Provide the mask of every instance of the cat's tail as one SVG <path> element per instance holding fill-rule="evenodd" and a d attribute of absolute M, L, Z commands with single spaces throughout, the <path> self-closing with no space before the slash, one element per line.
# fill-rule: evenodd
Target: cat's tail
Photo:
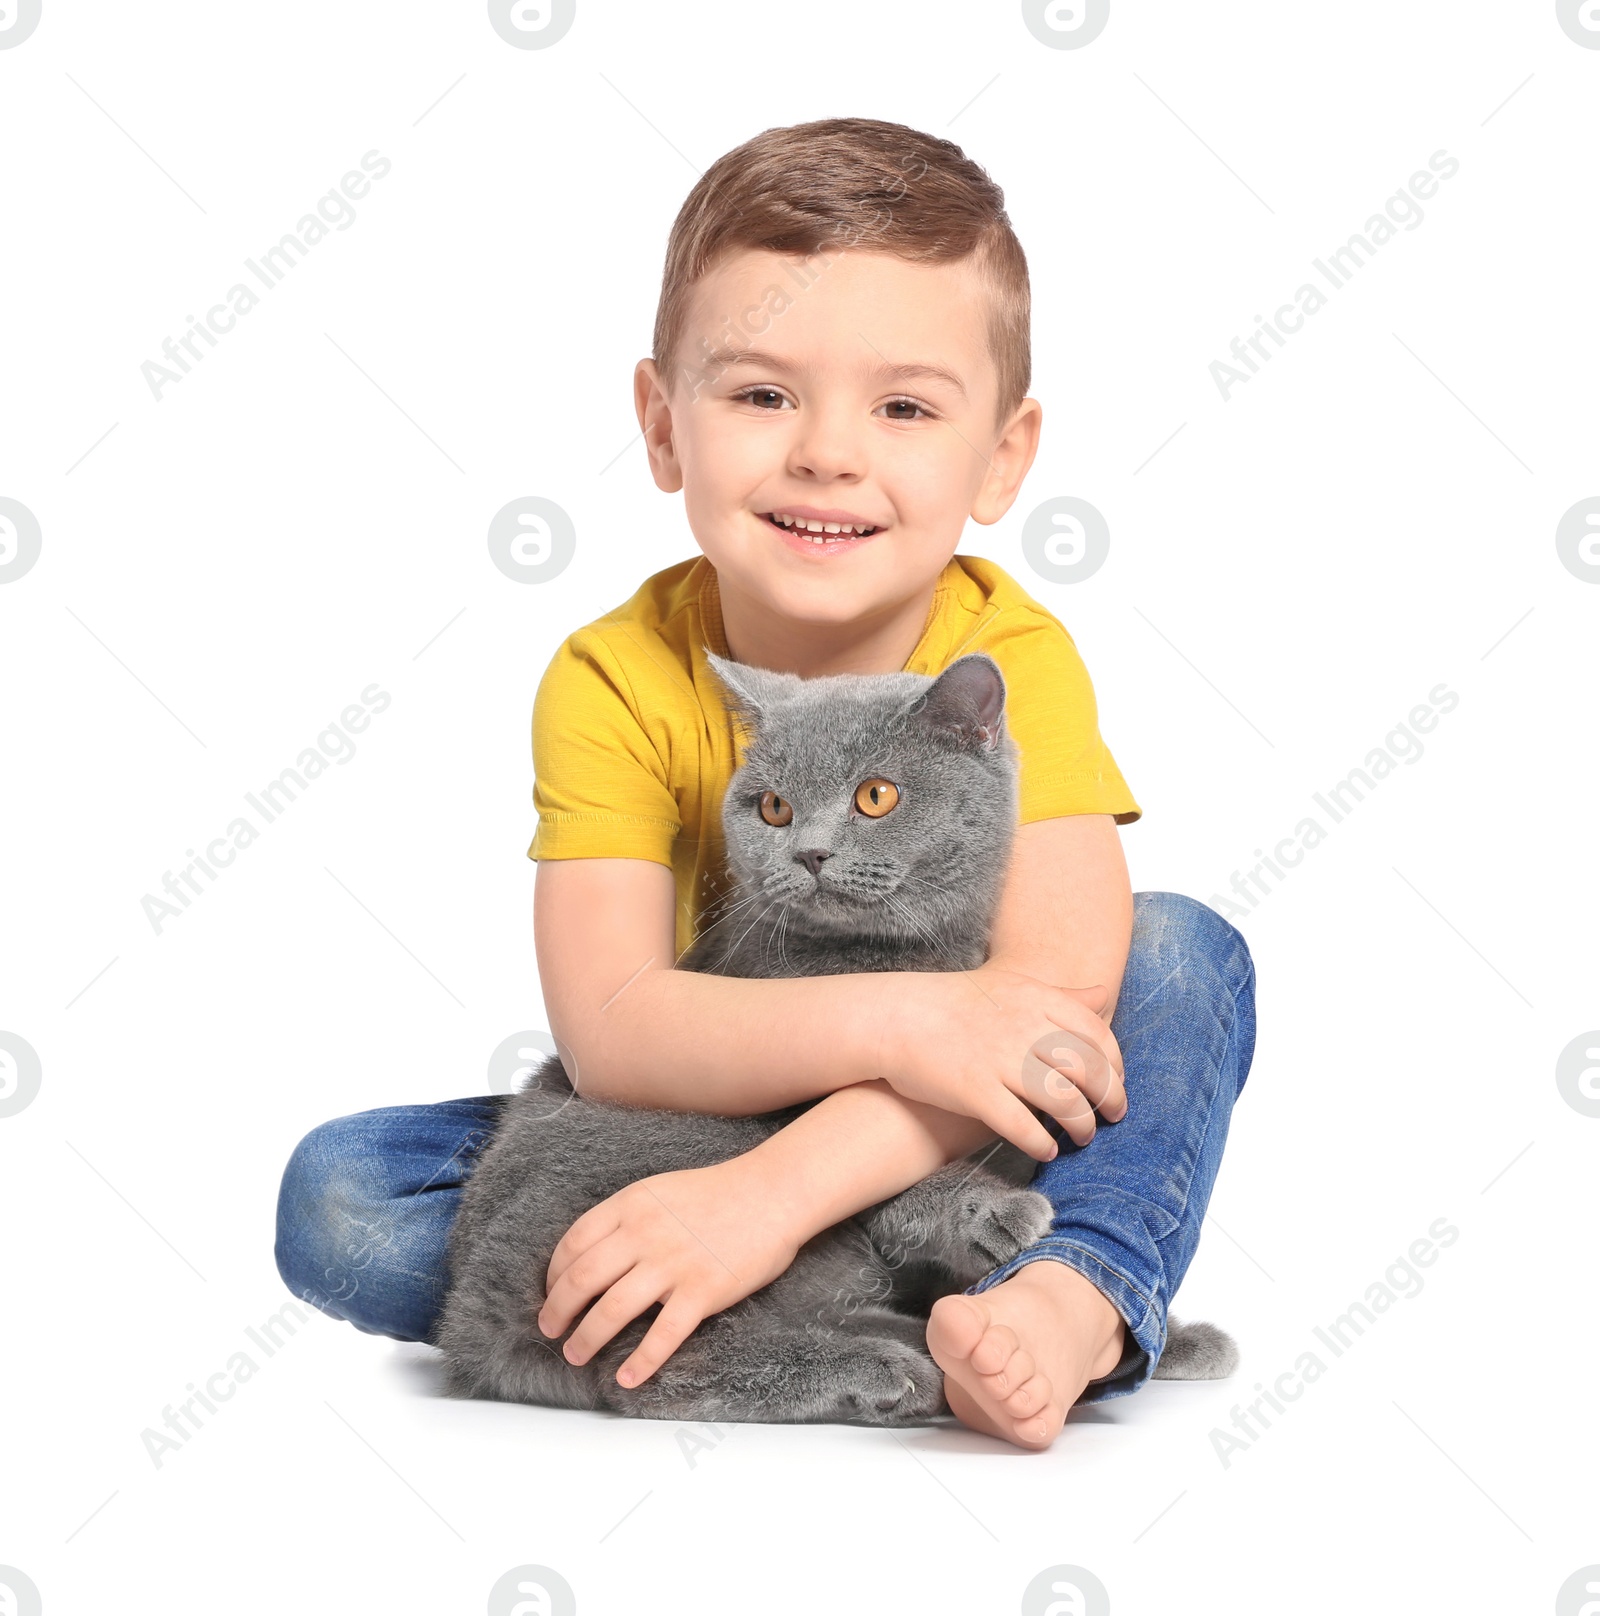
<path fill-rule="evenodd" d="M 1231 1336 L 1214 1324 L 1203 1321 L 1184 1323 L 1169 1314 L 1167 1340 L 1151 1378 L 1181 1380 L 1218 1380 L 1228 1378 L 1236 1369 L 1239 1359 L 1238 1347 Z"/>

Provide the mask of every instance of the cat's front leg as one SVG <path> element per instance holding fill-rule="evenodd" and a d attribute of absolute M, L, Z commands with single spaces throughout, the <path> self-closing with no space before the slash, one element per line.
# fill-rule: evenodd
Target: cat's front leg
<path fill-rule="evenodd" d="M 1037 1241 L 1048 1231 L 1053 1214 L 1049 1201 L 1036 1191 L 1017 1187 L 969 1160 L 942 1167 L 908 1190 L 861 1215 L 861 1220 L 882 1260 L 893 1269 L 906 1263 L 933 1262 L 947 1269 L 959 1286 L 972 1285 Z"/>
<path fill-rule="evenodd" d="M 741 1315 L 736 1307 L 703 1322 L 662 1368 L 637 1388 L 622 1388 L 614 1378 L 624 1353 L 608 1346 L 596 1358 L 600 1404 L 628 1416 L 695 1422 L 854 1423 L 893 1426 L 924 1424 L 946 1412 L 942 1374 L 920 1340 L 837 1329 L 818 1324 L 800 1325 L 755 1308 Z"/>

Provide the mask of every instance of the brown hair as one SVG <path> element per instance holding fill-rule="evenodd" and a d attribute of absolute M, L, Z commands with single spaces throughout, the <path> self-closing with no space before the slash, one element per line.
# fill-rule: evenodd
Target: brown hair
<path fill-rule="evenodd" d="M 670 233 L 654 331 L 653 358 L 664 380 L 669 381 L 693 286 L 718 260 L 734 250 L 753 249 L 808 255 L 846 246 L 884 252 L 913 263 L 939 263 L 971 258 L 992 287 L 988 335 L 999 378 L 999 422 L 1003 422 L 1027 394 L 1031 376 L 1030 291 L 1025 255 L 1007 217 L 1002 189 L 955 144 L 903 125 L 864 118 L 833 118 L 767 130 L 716 160 L 686 198 Z"/>

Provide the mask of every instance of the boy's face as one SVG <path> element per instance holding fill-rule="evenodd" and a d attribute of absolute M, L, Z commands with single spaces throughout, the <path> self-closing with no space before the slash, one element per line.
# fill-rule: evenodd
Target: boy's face
<path fill-rule="evenodd" d="M 919 266 L 882 253 L 847 250 L 809 260 L 752 250 L 731 255 L 696 284 L 672 376 L 664 383 L 650 359 L 639 364 L 634 391 L 657 485 L 670 493 L 682 487 L 693 536 L 718 572 L 725 602 L 731 591 L 755 614 L 796 625 L 843 626 L 922 600 L 958 546 L 966 518 L 992 524 L 1010 508 L 1037 447 L 1041 410 L 1031 398 L 997 423 L 998 375 L 988 344 L 989 287 L 966 262 Z M 800 518 L 872 527 L 869 536 L 797 535 Z"/>

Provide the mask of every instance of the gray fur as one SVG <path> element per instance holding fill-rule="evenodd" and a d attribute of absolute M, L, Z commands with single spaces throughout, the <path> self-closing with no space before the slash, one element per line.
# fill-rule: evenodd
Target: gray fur
<path fill-rule="evenodd" d="M 901 1194 L 814 1237 L 776 1282 L 704 1322 L 653 1377 L 630 1391 L 614 1375 L 655 1317 L 654 1307 L 579 1368 L 536 1330 L 548 1261 L 559 1239 L 579 1215 L 640 1177 L 718 1163 L 750 1150 L 806 1108 L 739 1118 L 628 1108 L 575 1096 L 559 1057 L 550 1057 L 509 1104 L 468 1183 L 450 1241 L 452 1283 L 437 1336 L 452 1394 L 688 1421 L 923 1423 L 946 1411 L 941 1373 L 924 1346 L 925 1319 L 936 1297 L 965 1289 L 1039 1239 L 1052 1220 L 1048 1200 L 1026 1187 L 1035 1163 L 1008 1143 L 939 1170 Z M 981 965 L 1016 822 L 1017 751 L 1004 726 L 1004 679 L 987 655 L 962 656 L 940 675 L 844 675 L 808 680 L 707 655 L 750 734 L 745 755 L 726 792 L 722 814 L 733 892 L 678 963 L 680 969 L 757 978 L 882 970 L 965 970 Z M 877 775 L 899 786 L 899 805 L 880 819 L 853 810 L 855 786 Z M 771 827 L 757 806 L 769 788 L 793 805 L 792 823 Z M 796 855 L 818 849 L 828 855 L 814 871 Z M 1162 1365 L 1179 1344 L 1174 1326 Z"/>
<path fill-rule="evenodd" d="M 1239 1356 L 1236 1344 L 1227 1333 L 1209 1322 L 1182 1323 L 1169 1312 L 1167 1340 L 1153 1372 L 1152 1378 L 1180 1380 L 1212 1380 L 1229 1378 L 1237 1367 Z"/>

